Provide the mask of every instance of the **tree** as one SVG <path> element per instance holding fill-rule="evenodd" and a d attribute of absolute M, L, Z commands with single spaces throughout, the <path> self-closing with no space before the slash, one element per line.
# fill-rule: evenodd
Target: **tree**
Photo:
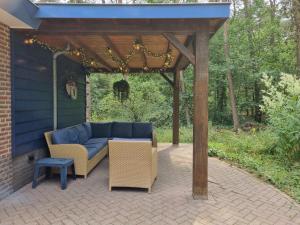
<path fill-rule="evenodd" d="M 300 78 L 300 0 L 292 0 L 292 6 L 294 19 L 295 27 L 295 36 L 297 48 L 296 48 L 297 66 L 297 73 Z"/>
<path fill-rule="evenodd" d="M 232 74 L 229 61 L 229 52 L 228 33 L 228 27 L 229 25 L 227 20 L 224 25 L 224 52 L 227 69 L 227 75 L 228 85 L 229 95 L 231 106 L 232 116 L 234 128 L 235 131 L 237 132 L 240 127 L 237 109 L 236 102 L 236 98 L 235 98 L 233 81 Z"/>

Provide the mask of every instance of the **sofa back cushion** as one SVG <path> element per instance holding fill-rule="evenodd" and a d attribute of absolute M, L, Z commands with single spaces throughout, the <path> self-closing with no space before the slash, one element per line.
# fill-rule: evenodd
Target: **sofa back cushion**
<path fill-rule="evenodd" d="M 109 123 L 90 123 L 91 127 L 91 129 L 92 137 L 97 138 L 111 138 L 112 136 L 112 131 L 111 133 L 112 127 L 112 123 L 108 122 Z"/>
<path fill-rule="evenodd" d="M 52 140 L 53 144 L 73 144 L 79 143 L 79 133 L 76 127 L 69 127 L 61 129 L 60 129 L 53 132 L 52 135 Z"/>
<path fill-rule="evenodd" d="M 84 125 L 87 131 L 87 132 L 89 139 L 92 138 L 92 133 L 91 124 L 88 122 L 86 122 L 82 125 Z"/>
<path fill-rule="evenodd" d="M 132 138 L 132 123 L 130 122 L 113 122 L 112 125 L 112 137 L 127 138 Z"/>
<path fill-rule="evenodd" d="M 152 130 L 153 132 L 152 124 L 150 123 L 133 123 L 133 136 L 131 137 L 136 138 L 152 138 Z"/>
<path fill-rule="evenodd" d="M 88 123 L 85 123 L 77 125 L 74 127 L 77 129 L 78 133 L 78 141 L 81 145 L 82 144 L 88 141 L 91 137 L 91 131 L 90 133 Z"/>

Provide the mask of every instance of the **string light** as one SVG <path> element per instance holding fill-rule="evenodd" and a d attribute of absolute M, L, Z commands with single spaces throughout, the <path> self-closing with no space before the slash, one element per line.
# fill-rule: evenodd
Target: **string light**
<path fill-rule="evenodd" d="M 107 56 L 108 55 L 117 65 L 118 63 L 119 71 L 123 73 L 128 73 L 129 71 L 128 65 L 131 59 L 136 53 L 141 52 L 148 56 L 158 58 L 164 59 L 165 61 L 163 66 L 159 71 L 159 72 L 163 72 L 165 70 L 170 67 L 174 59 L 172 55 L 172 50 L 170 49 L 165 53 L 155 53 L 149 50 L 140 40 L 136 39 L 132 44 L 132 48 L 127 55 L 126 55 L 124 60 L 121 59 L 115 56 L 111 48 L 107 47 L 106 52 Z M 145 65 L 144 64 L 143 70 L 146 72 L 155 72 L 156 70 L 151 69 Z"/>
<path fill-rule="evenodd" d="M 149 50 L 141 41 L 137 39 L 133 42 L 132 47 L 122 61 L 119 57 L 114 56 L 112 49 L 108 47 L 106 49 L 106 54 L 118 65 L 118 69 L 113 72 L 120 72 L 126 74 L 130 72 L 128 65 L 133 56 L 141 52 L 146 55 L 150 57 L 159 58 L 164 59 L 164 63 L 162 68 L 158 70 L 149 68 L 146 64 L 142 67 L 145 72 L 162 72 L 166 70 L 166 69 L 170 67 L 174 59 L 172 55 L 172 50 L 170 49 L 165 53 L 156 53 Z M 89 67 L 100 68 L 103 66 L 94 59 L 88 56 L 83 48 L 79 48 L 77 49 L 71 49 L 65 52 L 68 55 L 78 57 L 80 61 L 83 66 L 89 68 Z M 29 45 L 33 45 L 35 44 L 40 46 L 40 47 L 50 51 L 54 53 L 61 51 L 65 51 L 64 49 L 60 49 L 50 46 L 46 43 L 40 40 L 35 37 L 31 37 L 24 40 L 24 44 Z"/>
<path fill-rule="evenodd" d="M 100 68 L 103 66 L 94 59 L 89 57 L 88 57 L 83 48 L 73 49 L 66 51 L 64 49 L 60 49 L 53 47 L 50 46 L 46 43 L 34 37 L 30 38 L 26 38 L 24 41 L 24 44 L 29 45 L 33 45 L 35 44 L 40 46 L 40 47 L 50 51 L 53 53 L 61 51 L 65 51 L 67 55 L 78 57 L 80 61 L 83 66 L 88 68 L 91 66 L 95 67 L 96 68 Z"/>

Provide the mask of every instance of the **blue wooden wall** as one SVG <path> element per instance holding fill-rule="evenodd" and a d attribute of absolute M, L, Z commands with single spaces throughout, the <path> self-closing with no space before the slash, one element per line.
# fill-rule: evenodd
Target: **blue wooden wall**
<path fill-rule="evenodd" d="M 84 72 L 83 68 L 76 62 L 72 61 L 65 57 L 63 57 L 58 59 L 58 65 L 57 63 L 58 73 L 58 128 L 70 126 L 85 121 L 86 116 L 85 112 L 86 100 L 85 89 L 86 91 L 86 83 L 85 76 L 83 76 Z M 78 96 L 76 100 L 71 100 L 66 91 L 65 86 L 68 79 L 72 79 L 76 81 L 77 86 L 78 90 Z"/>
<path fill-rule="evenodd" d="M 12 39 L 11 43 L 12 53 L 12 129 L 12 148 L 14 157 L 46 146 L 43 133 L 53 129 L 53 108 L 52 75 L 52 53 L 38 46 L 30 46 L 23 44 L 25 35 L 12 30 Z M 76 124 L 85 121 L 85 73 L 82 67 L 77 63 L 64 56 L 59 56 L 58 61 L 58 127 L 64 127 Z M 65 82 L 71 74 L 74 80 L 76 80 L 78 88 L 78 100 L 71 100 L 67 95 L 65 89 Z"/>

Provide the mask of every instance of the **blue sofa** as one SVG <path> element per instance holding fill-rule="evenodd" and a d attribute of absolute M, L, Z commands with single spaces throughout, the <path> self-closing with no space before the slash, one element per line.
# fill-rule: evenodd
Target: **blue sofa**
<path fill-rule="evenodd" d="M 151 123 L 112 122 L 100 123 L 91 123 L 88 122 L 84 123 L 50 132 L 46 132 L 45 136 L 49 149 L 51 157 L 73 158 L 74 160 L 76 174 L 86 176 L 108 153 L 108 140 L 115 139 L 130 139 L 137 141 L 151 140 L 153 146 L 157 146 L 156 138 Z"/>

